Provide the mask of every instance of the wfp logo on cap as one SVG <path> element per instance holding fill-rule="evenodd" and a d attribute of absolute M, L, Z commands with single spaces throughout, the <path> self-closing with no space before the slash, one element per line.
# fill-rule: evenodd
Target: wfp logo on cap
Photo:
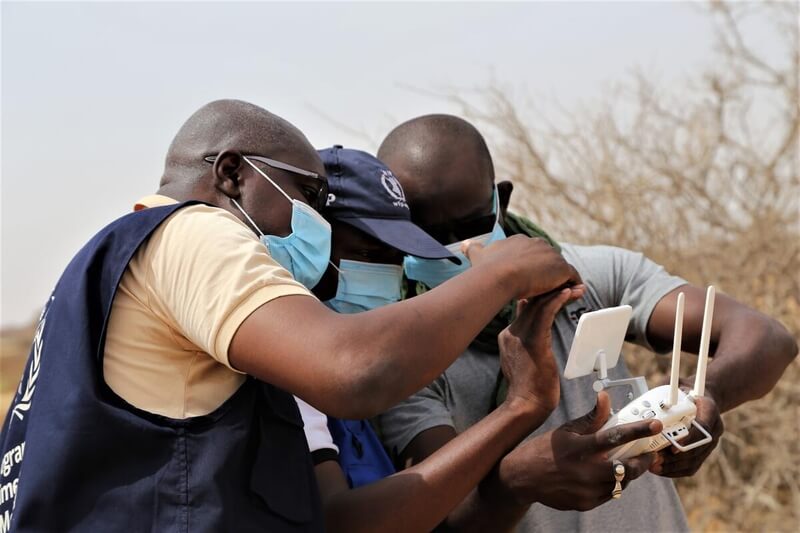
<path fill-rule="evenodd" d="M 399 182 L 390 170 L 381 170 L 381 181 L 383 186 L 393 200 L 391 205 L 404 208 L 409 209 L 404 192 Z"/>

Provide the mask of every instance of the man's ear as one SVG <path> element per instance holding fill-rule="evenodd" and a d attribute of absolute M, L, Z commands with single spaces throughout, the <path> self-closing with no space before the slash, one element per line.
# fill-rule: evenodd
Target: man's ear
<path fill-rule="evenodd" d="M 501 181 L 496 183 L 498 194 L 498 196 L 501 213 L 504 216 L 507 210 L 510 200 L 511 194 L 513 190 L 513 183 L 509 181 Z"/>
<path fill-rule="evenodd" d="M 220 153 L 214 161 L 212 170 L 214 178 L 214 184 L 216 189 L 227 197 L 235 199 L 240 198 L 240 180 L 242 173 L 243 167 L 246 163 L 241 153 L 235 150 L 225 150 Z"/>

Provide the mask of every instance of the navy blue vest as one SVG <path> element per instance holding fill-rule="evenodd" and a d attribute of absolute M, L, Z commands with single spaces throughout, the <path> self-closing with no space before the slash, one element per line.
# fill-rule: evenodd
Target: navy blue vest
<path fill-rule="evenodd" d="M 372 483 L 396 473 L 394 467 L 389 457 L 368 421 L 364 420 L 350 420 L 328 417 L 328 426 L 333 440 L 339 449 L 339 463 L 351 488 L 355 488 Z"/>
<path fill-rule="evenodd" d="M 148 209 L 123 216 L 99 232 L 73 259 L 61 277 L 41 317 L 24 374 L 3 425 L 0 441 L 0 531 L 224 531 L 322 531 L 322 514 L 313 469 L 297 405 L 290 394 L 250 377 L 231 398 L 209 415 L 182 420 L 171 419 L 139 410 L 118 397 L 105 383 L 102 371 L 106 330 L 114 296 L 124 270 L 138 248 L 162 222 L 183 204 Z"/>

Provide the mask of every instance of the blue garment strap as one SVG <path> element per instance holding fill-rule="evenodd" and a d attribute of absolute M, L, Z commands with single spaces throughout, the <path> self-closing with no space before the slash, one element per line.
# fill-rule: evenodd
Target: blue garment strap
<path fill-rule="evenodd" d="M 354 488 L 372 483 L 395 473 L 395 468 L 377 436 L 368 421 L 360 420 L 344 420 L 328 417 L 328 425 L 335 444 L 339 449 L 339 462 L 351 488 Z"/>

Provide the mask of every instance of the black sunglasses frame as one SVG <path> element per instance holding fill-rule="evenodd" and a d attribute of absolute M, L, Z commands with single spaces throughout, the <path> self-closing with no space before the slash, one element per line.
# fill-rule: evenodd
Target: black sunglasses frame
<path fill-rule="evenodd" d="M 446 223 L 427 226 L 421 226 L 423 230 L 434 238 L 441 244 L 445 245 L 471 238 L 491 232 L 498 215 L 493 213 L 492 214 L 480 215 Z"/>

